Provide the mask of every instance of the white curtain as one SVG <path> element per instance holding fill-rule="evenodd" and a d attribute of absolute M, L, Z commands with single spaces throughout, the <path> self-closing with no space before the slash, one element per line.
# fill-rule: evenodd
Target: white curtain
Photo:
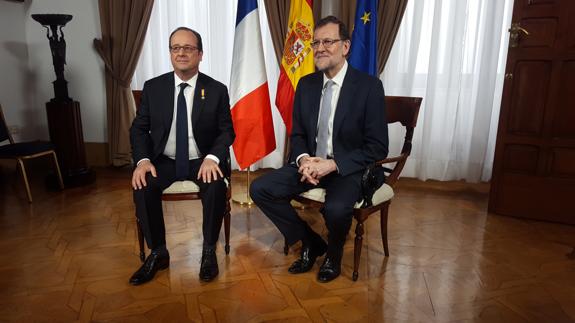
<path fill-rule="evenodd" d="M 200 71 L 229 86 L 237 6 L 237 0 L 203 0 L 199 1 L 179 0 L 156 0 L 155 2 L 141 56 L 132 81 L 132 89 L 142 89 L 144 82 L 151 78 L 173 70 L 171 64 L 168 50 L 170 33 L 178 27 L 183 26 L 191 28 L 199 32 L 202 37 L 204 54 L 203 60 L 200 64 Z M 268 82 L 276 139 L 276 150 L 263 159 L 252 166 L 252 170 L 262 167 L 280 168 L 283 163 L 283 154 L 285 135 L 285 127 L 279 113 L 275 107 L 275 96 L 279 74 L 279 67 L 276 60 L 263 1 L 259 0 L 258 4 Z M 237 163 L 232 152 L 232 168 L 237 169 Z"/>
<path fill-rule="evenodd" d="M 395 43 L 382 77 L 387 95 L 420 96 L 424 98 L 415 134 L 412 154 L 403 172 L 403 176 L 423 179 L 485 181 L 490 180 L 508 40 L 507 28 L 510 24 L 513 0 L 410 0 Z M 203 37 L 204 55 L 200 70 L 229 86 L 237 0 L 156 0 L 142 53 L 132 84 L 134 89 L 141 89 L 145 80 L 172 70 L 168 50 L 169 33 L 180 25 L 196 29 Z M 258 3 L 276 138 L 276 151 L 254 165 L 252 169 L 263 167 L 279 168 L 283 162 L 285 128 L 274 103 L 279 69 L 275 57 L 263 1 Z M 390 152 L 398 153 L 403 135 L 400 126 L 394 125 L 390 129 Z M 237 170 L 237 165 L 233 159 L 233 167 Z"/>
<path fill-rule="evenodd" d="M 423 179 L 481 181 L 490 181 L 508 42 L 508 29 L 510 25 L 513 0 L 410 0 L 392 51 L 382 77 L 387 95 L 419 96 L 424 98 L 414 136 L 412 154 L 405 167 L 402 176 Z M 390 128 L 390 150 L 397 153 L 403 134 L 400 127 L 395 125 Z"/>

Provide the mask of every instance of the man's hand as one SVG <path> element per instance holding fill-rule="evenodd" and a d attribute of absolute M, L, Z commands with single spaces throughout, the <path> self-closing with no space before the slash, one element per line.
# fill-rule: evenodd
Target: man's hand
<path fill-rule="evenodd" d="M 216 181 L 218 177 L 223 177 L 223 174 L 218 165 L 215 161 L 209 158 L 205 158 L 201 165 L 196 179 L 201 180 L 205 183 L 211 183 L 212 180 Z"/>
<path fill-rule="evenodd" d="M 301 180 L 302 182 L 306 181 L 313 185 L 317 185 L 322 177 L 326 176 L 332 172 L 337 170 L 337 166 L 334 160 L 330 159 L 325 159 L 318 157 L 307 157 L 302 157 L 298 171 L 302 176 Z"/>
<path fill-rule="evenodd" d="M 324 159 L 316 157 L 318 159 L 313 165 L 313 170 L 312 174 L 316 176 L 314 177 L 319 180 L 320 179 L 325 176 L 335 171 L 337 171 L 337 166 L 334 160 L 332 159 Z"/>
<path fill-rule="evenodd" d="M 157 177 L 156 170 L 153 164 L 148 160 L 144 160 L 138 164 L 136 168 L 133 173 L 132 180 L 132 186 L 134 190 L 142 189 L 140 188 L 147 186 L 146 179 L 146 173 L 150 172 L 153 177 Z"/>
<path fill-rule="evenodd" d="M 299 165 L 298 171 L 302 176 L 300 180 L 302 182 L 307 182 L 313 185 L 316 185 L 320 182 L 314 178 L 311 173 L 311 167 L 314 162 L 314 158 L 309 156 L 305 156 L 301 158 L 299 162 L 300 166 Z"/>

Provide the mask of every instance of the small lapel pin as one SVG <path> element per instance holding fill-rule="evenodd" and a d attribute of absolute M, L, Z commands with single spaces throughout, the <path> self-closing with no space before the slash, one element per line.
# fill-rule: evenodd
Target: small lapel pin
<path fill-rule="evenodd" d="M 202 87 L 201 92 L 201 99 L 204 100 L 205 98 L 205 91 Z"/>

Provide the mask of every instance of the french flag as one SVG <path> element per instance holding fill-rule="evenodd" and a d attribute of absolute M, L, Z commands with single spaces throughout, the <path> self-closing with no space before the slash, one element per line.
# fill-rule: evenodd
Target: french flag
<path fill-rule="evenodd" d="M 240 169 L 245 169 L 268 154 L 275 150 L 275 138 L 265 65 L 258 10 L 257 0 L 238 0 L 238 6 L 234 41 L 230 89 L 231 111 L 236 138 L 233 144 L 233 150 Z"/>

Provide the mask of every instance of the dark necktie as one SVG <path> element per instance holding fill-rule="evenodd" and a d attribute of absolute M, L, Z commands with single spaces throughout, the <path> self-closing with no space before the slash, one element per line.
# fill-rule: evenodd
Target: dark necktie
<path fill-rule="evenodd" d="M 335 83 L 330 80 L 326 83 L 322 101 L 318 125 L 318 131 L 316 139 L 316 157 L 327 158 L 327 144 L 328 140 L 329 120 L 332 108 L 331 105 L 333 89 L 332 85 Z"/>
<path fill-rule="evenodd" d="M 187 179 L 189 175 L 189 151 L 188 118 L 186 100 L 184 94 L 184 89 L 189 85 L 186 83 L 180 83 L 180 89 L 177 100 L 176 132 L 176 154 L 175 158 L 176 168 L 176 178 L 180 180 Z"/>

